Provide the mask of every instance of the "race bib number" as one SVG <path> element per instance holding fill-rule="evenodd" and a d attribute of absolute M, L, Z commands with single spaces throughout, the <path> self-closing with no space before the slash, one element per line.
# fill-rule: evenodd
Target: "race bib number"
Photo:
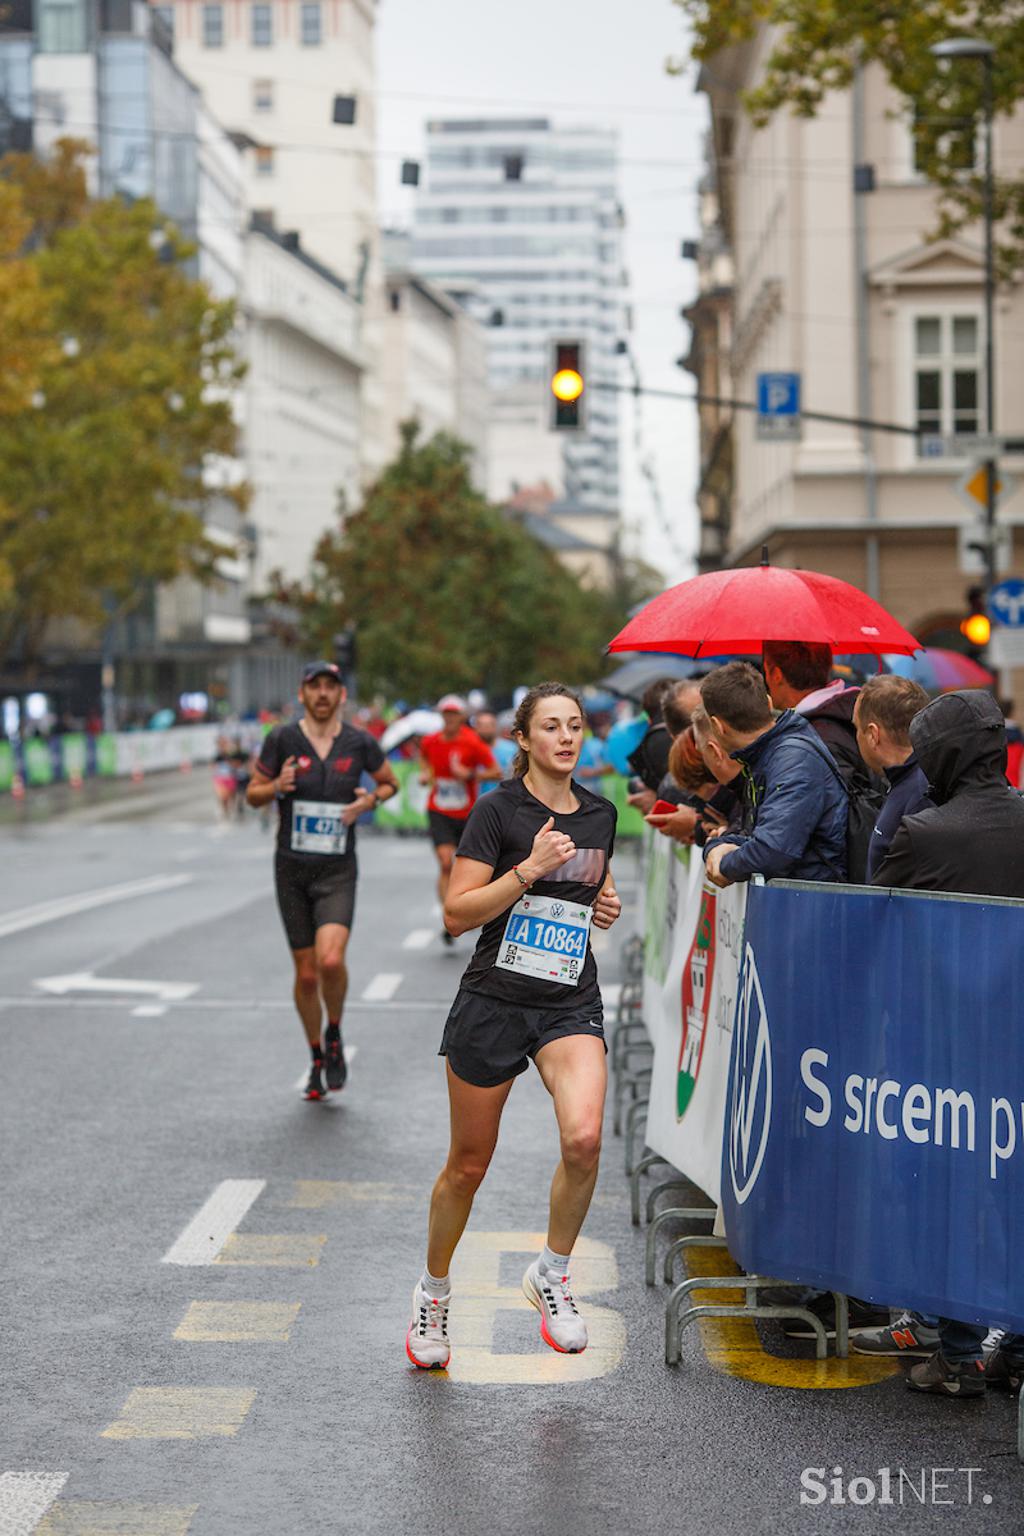
<path fill-rule="evenodd" d="M 335 803 L 295 800 L 293 804 L 291 851 L 321 854 L 340 855 L 348 851 L 349 828 L 341 819 L 342 806 Z"/>
<path fill-rule="evenodd" d="M 463 781 L 452 778 L 438 778 L 435 787 L 435 803 L 438 810 L 446 813 L 465 809 L 469 803 L 469 793 L 467 784 Z"/>
<path fill-rule="evenodd" d="M 522 897 L 509 914 L 495 966 L 520 975 L 571 986 L 577 986 L 586 956 L 593 908 L 546 897 L 527 894 Z"/>

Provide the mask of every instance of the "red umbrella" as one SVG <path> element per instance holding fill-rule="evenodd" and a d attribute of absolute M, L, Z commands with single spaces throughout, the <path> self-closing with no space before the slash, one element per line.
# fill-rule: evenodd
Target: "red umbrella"
<path fill-rule="evenodd" d="M 811 571 L 785 569 L 763 563 L 759 566 L 711 572 L 681 583 L 650 601 L 611 642 L 609 651 L 668 651 L 691 656 L 720 656 L 724 654 L 761 654 L 764 641 L 799 641 L 828 644 L 833 653 L 910 654 L 921 649 L 920 643 L 874 600 L 842 580 Z"/>

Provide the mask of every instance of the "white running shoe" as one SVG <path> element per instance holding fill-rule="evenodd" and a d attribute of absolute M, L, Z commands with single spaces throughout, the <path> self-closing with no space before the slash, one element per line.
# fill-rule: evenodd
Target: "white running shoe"
<path fill-rule="evenodd" d="M 588 1345 L 588 1333 L 573 1296 L 568 1275 L 558 1277 L 541 1270 L 539 1258 L 528 1267 L 523 1277 L 522 1288 L 526 1298 L 541 1314 L 541 1336 L 549 1346 L 558 1352 L 574 1354 L 582 1353 Z"/>
<path fill-rule="evenodd" d="M 406 1353 L 412 1364 L 422 1369 L 445 1368 L 450 1360 L 451 1348 L 447 1333 L 447 1325 L 450 1297 L 441 1299 L 430 1296 L 418 1280 L 413 1293 L 412 1317 L 406 1340 Z"/>

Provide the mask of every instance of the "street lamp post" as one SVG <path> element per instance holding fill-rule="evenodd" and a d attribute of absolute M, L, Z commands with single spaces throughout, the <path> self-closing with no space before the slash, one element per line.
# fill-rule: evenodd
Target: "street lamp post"
<path fill-rule="evenodd" d="M 954 38 L 935 44 L 930 51 L 938 59 L 972 59 L 981 61 L 984 74 L 984 178 L 983 201 L 985 262 L 985 344 L 986 434 L 991 440 L 995 431 L 994 315 L 995 293 L 993 125 L 994 109 L 993 44 L 978 38 Z M 986 460 L 986 516 L 985 541 L 986 600 L 997 580 L 996 557 L 996 521 L 997 463 L 995 447 L 990 447 Z"/>

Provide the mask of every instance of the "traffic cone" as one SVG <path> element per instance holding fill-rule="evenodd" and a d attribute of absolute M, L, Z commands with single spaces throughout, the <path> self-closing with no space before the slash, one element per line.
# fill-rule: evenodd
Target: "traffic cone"
<path fill-rule="evenodd" d="M 140 760 L 136 759 L 131 772 L 131 780 L 135 783 L 139 783 L 143 781 L 144 773 Z"/>
<path fill-rule="evenodd" d="M 16 800 L 22 800 L 25 796 L 25 783 L 21 774 L 15 773 L 12 780 L 11 789 L 12 798 Z"/>
<path fill-rule="evenodd" d="M 72 790 L 80 790 L 83 785 L 83 779 L 81 774 L 76 771 L 72 771 L 69 776 L 69 785 Z"/>

